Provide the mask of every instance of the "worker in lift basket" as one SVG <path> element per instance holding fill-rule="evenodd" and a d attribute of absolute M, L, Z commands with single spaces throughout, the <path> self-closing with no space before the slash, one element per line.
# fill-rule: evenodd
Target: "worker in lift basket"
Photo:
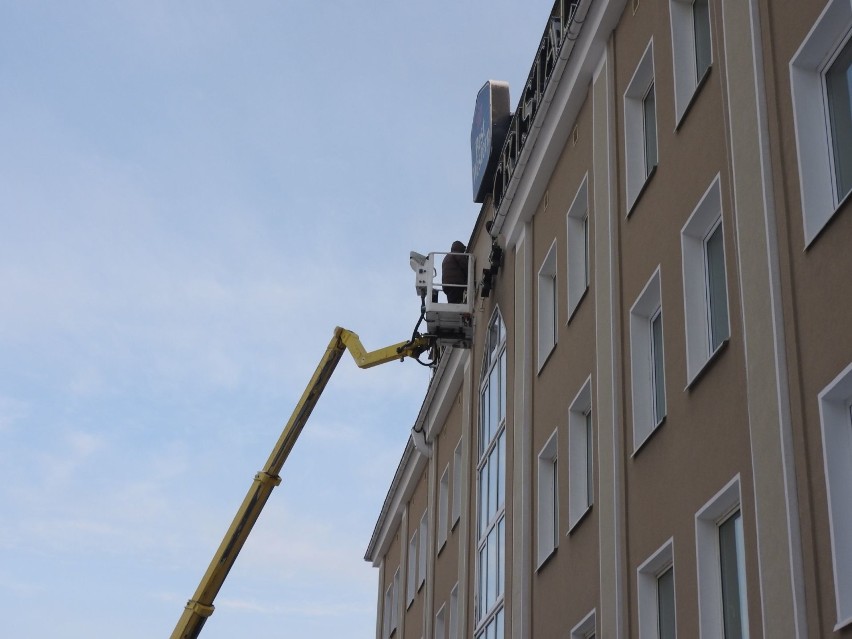
<path fill-rule="evenodd" d="M 464 255 L 466 248 L 462 242 L 458 241 L 454 241 L 451 248 L 451 253 L 447 254 L 442 261 L 442 281 L 443 289 L 447 297 L 448 302 L 454 304 L 463 303 L 466 289 L 468 274 L 468 257 Z"/>

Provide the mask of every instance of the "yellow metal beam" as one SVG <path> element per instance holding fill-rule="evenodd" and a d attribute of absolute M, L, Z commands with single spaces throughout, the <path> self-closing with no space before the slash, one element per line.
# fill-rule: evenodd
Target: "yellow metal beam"
<path fill-rule="evenodd" d="M 359 368 L 369 368 L 396 360 L 402 361 L 405 357 L 417 357 L 429 348 L 429 342 L 427 338 L 418 336 L 407 342 L 402 342 L 369 352 L 365 350 L 357 334 L 337 326 L 336 333 L 340 335 L 340 339 L 349 351 Z"/>
<path fill-rule="evenodd" d="M 214 600 L 249 535 L 273 489 L 281 482 L 280 471 L 341 358 L 343 351 L 348 349 L 360 368 L 368 368 L 407 357 L 416 357 L 429 348 L 429 340 L 419 336 L 408 342 L 403 342 L 367 353 L 356 333 L 337 327 L 324 355 L 283 430 L 263 469 L 257 473 L 239 509 L 192 598 L 187 604 L 172 634 L 170 639 L 197 639 L 204 624 L 214 611 Z"/>

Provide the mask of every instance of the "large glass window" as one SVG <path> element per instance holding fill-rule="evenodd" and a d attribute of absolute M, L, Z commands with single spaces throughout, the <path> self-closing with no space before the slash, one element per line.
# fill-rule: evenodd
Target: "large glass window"
<path fill-rule="evenodd" d="M 726 279 L 721 219 L 708 235 L 704 243 L 705 249 L 706 281 L 708 304 L 708 315 L 710 346 L 710 353 L 714 352 L 729 336 Z"/>
<path fill-rule="evenodd" d="M 567 276 L 568 292 L 567 299 L 569 320 L 575 311 L 589 286 L 590 280 L 590 226 L 588 196 L 588 180 L 586 176 L 583 181 L 566 216 L 567 238 Z"/>
<path fill-rule="evenodd" d="M 505 568 L 505 502 L 506 346 L 506 335 L 501 316 L 497 311 L 489 326 L 480 389 L 480 418 L 477 475 L 478 514 L 477 539 L 476 637 L 486 639 L 502 639 Z"/>
<path fill-rule="evenodd" d="M 652 375 L 654 417 L 658 425 L 666 415 L 666 405 L 662 324 L 662 310 L 660 307 L 650 320 L 650 338 L 652 365 Z"/>
<path fill-rule="evenodd" d="M 687 384 L 692 384 L 714 355 L 730 337 L 730 328 L 725 261 L 724 234 L 722 220 L 720 179 L 717 175 L 699 202 L 681 231 L 683 274 L 683 286 L 686 316 Z"/>
<path fill-rule="evenodd" d="M 822 12 L 790 63 L 791 92 L 794 111 L 802 211 L 806 246 L 811 244 L 840 209 L 840 205 L 852 190 L 852 98 L 849 93 L 852 89 L 852 44 L 852 4 L 847 0 L 827 0 Z"/>
<path fill-rule="evenodd" d="M 708 0 L 669 0 L 669 8 L 671 21 L 676 122 L 679 128 L 690 106 L 697 97 L 698 91 L 712 64 L 712 43 L 710 13 Z"/>
<path fill-rule="evenodd" d="M 665 362 L 663 342 L 663 320 L 660 271 L 659 266 L 630 310 L 630 347 L 633 417 L 634 453 L 638 450 L 666 417 Z"/>
<path fill-rule="evenodd" d="M 593 434 L 591 407 L 586 412 L 584 416 L 586 440 L 586 457 L 585 461 L 586 487 L 586 504 L 587 508 L 593 504 L 594 500 L 594 481 L 593 477 L 594 467 Z"/>
<path fill-rule="evenodd" d="M 656 120 L 655 97 L 655 86 L 653 80 L 643 99 L 643 118 L 645 165 L 645 175 L 648 176 L 657 164 L 657 135 Z"/>
<path fill-rule="evenodd" d="M 540 371 L 556 344 L 558 331 L 557 294 L 557 260 L 556 241 L 554 240 L 543 262 L 538 274 L 538 367 Z"/>
<path fill-rule="evenodd" d="M 540 568 L 558 546 L 559 536 L 559 498 L 557 452 L 557 431 L 554 431 L 538 455 L 537 537 L 537 551 L 538 565 Z"/>
<path fill-rule="evenodd" d="M 669 539 L 650 557 L 637 568 L 638 639 L 676 639 L 676 609 L 674 555 L 674 546 L 673 539 Z"/>
<path fill-rule="evenodd" d="M 658 627 L 658 639 L 676 639 L 675 606 L 674 577 L 673 567 L 670 566 L 657 577 L 657 605 Z"/>
<path fill-rule="evenodd" d="M 838 201 L 843 200 L 852 190 L 852 39 L 844 46 L 825 74 L 825 79 L 831 134 L 836 192 Z"/>
<path fill-rule="evenodd" d="M 409 543 L 406 581 L 407 585 L 407 606 L 410 606 L 415 597 L 417 584 L 416 579 L 418 543 L 418 532 L 416 529 Z"/>
<path fill-rule="evenodd" d="M 747 585 L 742 512 L 740 506 L 740 480 L 738 474 L 698 511 L 695 518 L 697 563 L 698 609 L 700 632 L 701 637 L 713 637 L 723 639 L 749 639 L 748 626 Z"/>
<path fill-rule="evenodd" d="M 742 614 L 746 604 L 744 600 L 745 588 L 743 581 L 744 570 L 743 565 L 743 533 L 741 516 L 739 510 L 719 525 L 719 550 L 722 592 L 722 607 L 724 622 L 724 639 L 744 639 L 748 637 L 748 632 Z"/>
<path fill-rule="evenodd" d="M 852 618 L 852 546 L 849 542 L 852 537 L 852 519 L 849 515 L 849 506 L 852 502 L 852 364 L 849 364 L 818 396 L 819 403 L 822 440 L 823 459 L 829 514 L 829 531 L 831 541 L 835 596 L 836 622 L 838 627 L 847 625 Z"/>
<path fill-rule="evenodd" d="M 625 173 L 626 185 L 626 213 L 630 214 L 658 161 L 655 82 L 653 55 L 653 40 L 648 45 L 630 81 L 624 94 Z"/>
<path fill-rule="evenodd" d="M 594 500 L 594 478 L 593 436 L 591 394 L 591 378 L 588 378 L 579 392 L 569 406 L 568 429 L 568 494 L 569 498 L 568 517 L 569 531 L 577 524 L 592 505 Z"/>
<path fill-rule="evenodd" d="M 710 24 L 708 0 L 694 0 L 692 7 L 692 14 L 695 58 L 695 66 L 696 68 L 695 77 L 699 79 L 703 76 L 706 70 L 710 67 L 712 60 L 712 56 L 710 36 Z"/>
<path fill-rule="evenodd" d="M 448 534 L 449 485 L 449 465 L 448 463 L 441 477 L 439 485 L 438 511 L 437 524 L 437 548 L 439 554 L 446 542 Z"/>

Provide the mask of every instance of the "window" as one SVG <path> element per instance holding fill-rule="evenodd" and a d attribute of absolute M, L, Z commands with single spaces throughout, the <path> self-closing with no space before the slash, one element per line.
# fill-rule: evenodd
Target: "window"
<path fill-rule="evenodd" d="M 418 559 L 418 567 L 417 588 L 420 589 L 425 582 L 427 569 L 428 527 L 428 520 L 427 518 L 428 512 L 424 512 L 421 518 L 419 529 L 419 533 L 420 549 Z"/>
<path fill-rule="evenodd" d="M 585 176 L 581 185 L 567 214 L 567 243 L 568 317 L 572 316 L 589 286 L 590 279 L 589 262 L 589 218 L 588 195 L 588 176 Z"/>
<path fill-rule="evenodd" d="M 836 630 L 852 624 L 852 546 L 849 542 L 852 537 L 852 517 L 849 506 L 852 501 L 852 363 L 819 394 L 819 403 L 822 434 L 824 469 L 826 481 L 837 615 Z"/>
<path fill-rule="evenodd" d="M 458 639 L 458 583 L 456 583 L 453 588 L 450 595 L 450 601 L 448 627 L 448 634 L 447 632 L 448 639 Z"/>
<path fill-rule="evenodd" d="M 460 518 L 461 512 L 461 503 L 463 482 L 462 475 L 462 443 L 460 440 L 455 449 L 453 459 L 453 488 L 452 507 L 451 526 L 455 527 Z"/>
<path fill-rule="evenodd" d="M 476 540 L 475 638 L 503 638 L 503 613 L 505 566 L 505 468 L 506 362 L 506 330 L 498 310 L 489 324 L 480 385 L 480 397 L 477 479 L 478 514 Z"/>
<path fill-rule="evenodd" d="M 570 639 L 594 639 L 596 635 L 596 615 L 594 610 L 592 610 L 570 631 Z"/>
<path fill-rule="evenodd" d="M 657 145 L 656 122 L 656 109 L 655 86 L 653 80 L 649 88 L 648 88 L 642 101 L 643 119 L 643 130 L 644 150 L 645 178 L 649 176 L 652 170 L 657 164 Z"/>
<path fill-rule="evenodd" d="M 728 310 L 724 241 L 721 214 L 721 197 L 718 174 L 703 196 L 681 231 L 684 295 L 686 323 L 687 368 L 688 384 L 693 382 L 714 354 L 728 339 L 730 334 Z"/>
<path fill-rule="evenodd" d="M 384 601 L 383 628 L 385 637 L 390 637 L 397 628 L 398 618 L 398 612 L 397 614 L 400 581 L 400 569 L 396 568 L 392 583 L 388 587 L 385 593 Z"/>
<path fill-rule="evenodd" d="M 435 616 L 434 639 L 445 639 L 446 635 L 446 628 L 445 611 L 446 605 L 442 604 Z"/>
<path fill-rule="evenodd" d="M 673 539 L 669 540 L 637 569 L 637 589 L 640 639 L 676 639 L 675 588 L 673 557 Z"/>
<path fill-rule="evenodd" d="M 663 338 L 663 317 L 661 303 L 660 271 L 659 266 L 630 310 L 630 334 L 634 445 L 634 451 L 638 450 L 651 434 L 663 421 L 666 415 L 665 373 Z"/>
<path fill-rule="evenodd" d="M 625 139 L 627 210 L 629 214 L 658 162 L 657 145 L 656 102 L 654 76 L 653 39 L 648 45 L 636 69 L 624 95 Z"/>
<path fill-rule="evenodd" d="M 656 579 L 657 603 L 658 633 L 659 639 L 676 639 L 675 602 L 674 579 L 673 567 L 670 566 L 659 575 Z"/>
<path fill-rule="evenodd" d="M 538 565 L 540 568 L 553 553 L 558 546 L 559 530 L 557 445 L 557 431 L 554 431 L 538 455 L 538 492 L 537 515 L 537 535 Z"/>
<path fill-rule="evenodd" d="M 410 541 L 408 548 L 408 553 L 407 574 L 406 578 L 407 586 L 407 606 L 410 606 L 415 597 L 417 586 L 416 578 L 417 572 L 418 532 L 416 529 Z"/>
<path fill-rule="evenodd" d="M 852 103 L 852 50 L 852 41 L 848 40 L 825 73 L 826 95 L 828 107 L 830 129 L 832 133 L 832 157 L 834 165 L 835 187 L 837 199 L 842 201 L 852 190 Z"/>
<path fill-rule="evenodd" d="M 727 639 L 748 639 L 748 620 L 746 598 L 746 579 L 742 517 L 740 507 L 740 485 L 738 475 L 704 506 L 696 515 L 696 541 L 698 568 L 699 622 L 701 636 L 720 637 Z"/>
<path fill-rule="evenodd" d="M 391 625 L 393 613 L 393 584 L 391 583 L 386 590 L 384 597 L 383 618 L 383 631 L 382 636 L 386 638 L 389 637 L 393 629 Z"/>
<path fill-rule="evenodd" d="M 719 539 L 719 555 L 721 579 L 722 605 L 724 624 L 724 639 L 740 639 L 748 636 L 748 630 L 743 623 L 747 608 L 747 604 L 744 599 L 745 585 L 742 579 L 744 572 L 742 518 L 738 509 L 719 525 L 718 531 Z"/>
<path fill-rule="evenodd" d="M 657 308 L 650 320 L 650 335 L 651 365 L 652 377 L 651 382 L 653 390 L 652 394 L 653 404 L 652 412 L 655 426 L 661 423 L 666 414 L 664 375 L 664 363 L 662 329 L 662 308 Z"/>
<path fill-rule="evenodd" d="M 441 476 L 439 485 L 437 535 L 438 553 L 442 550 L 446 542 L 448 533 L 449 484 L 449 463 Z"/>
<path fill-rule="evenodd" d="M 791 62 L 790 68 L 805 238 L 806 245 L 812 242 L 833 216 L 852 189 L 852 114 L 850 110 L 850 90 L 852 86 L 852 46 L 849 39 L 852 32 L 852 5 L 846 0 L 830 0 Z"/>
<path fill-rule="evenodd" d="M 591 377 L 589 377 L 570 405 L 569 410 L 568 429 L 569 513 L 569 531 L 578 523 L 594 502 L 594 434 L 592 424 Z"/>
<path fill-rule="evenodd" d="M 670 0 L 670 10 L 672 37 L 675 89 L 676 119 L 679 125 L 689 107 L 712 64 L 712 48 L 708 0 Z"/>
<path fill-rule="evenodd" d="M 696 78 L 700 79 L 711 65 L 712 61 L 712 53 L 710 27 L 709 4 L 708 0 L 694 0 L 692 4 L 692 30 L 694 38 L 694 48 L 695 72 Z"/>
<path fill-rule="evenodd" d="M 557 335 L 557 290 L 556 277 L 557 273 L 556 252 L 556 242 L 555 239 L 538 273 L 538 370 L 542 369 L 548 357 L 555 346 Z"/>

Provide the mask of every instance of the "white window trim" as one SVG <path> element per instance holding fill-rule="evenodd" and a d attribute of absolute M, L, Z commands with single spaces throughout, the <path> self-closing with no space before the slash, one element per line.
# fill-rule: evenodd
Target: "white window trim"
<path fill-rule="evenodd" d="M 710 41 L 711 47 L 711 65 L 703 72 L 702 77 L 698 77 L 695 62 L 696 51 L 693 9 L 694 0 L 670 0 L 670 17 L 672 37 L 673 63 L 675 94 L 676 128 L 680 126 L 702 83 L 712 66 L 713 55 L 712 38 L 712 32 Z M 712 31 L 712 16 L 711 18 L 711 33 Z M 708 9 L 712 11 L 712 6 Z"/>
<path fill-rule="evenodd" d="M 385 638 L 389 637 L 392 631 L 393 601 L 393 583 L 391 582 L 385 591 L 384 597 L 383 624 L 382 636 Z"/>
<path fill-rule="evenodd" d="M 587 639 L 590 637 L 595 636 L 596 630 L 596 611 L 593 609 L 577 624 L 570 630 L 570 639 Z"/>
<path fill-rule="evenodd" d="M 708 234 L 720 221 L 722 216 L 721 201 L 720 176 L 717 174 L 681 230 L 682 265 L 684 297 L 687 367 L 687 388 L 693 383 L 716 353 L 722 348 L 729 338 L 724 340 L 712 352 L 710 346 L 710 323 L 708 291 L 708 275 L 706 271 L 706 259 L 705 240 Z M 730 308 L 726 275 L 727 334 L 730 335 Z M 723 252 L 727 255 L 723 233 Z"/>
<path fill-rule="evenodd" d="M 460 440 L 455 448 L 453 458 L 453 475 L 452 479 L 453 483 L 452 508 L 451 517 L 451 529 L 455 528 L 459 521 L 461 516 L 461 502 L 463 486 L 464 486 L 462 464 L 463 460 L 462 455 L 462 441 Z"/>
<path fill-rule="evenodd" d="M 448 463 L 443 472 L 439 483 L 438 510 L 437 525 L 437 551 L 439 555 L 446 543 L 448 535 L 449 494 L 449 479 L 450 467 Z"/>
<path fill-rule="evenodd" d="M 651 349 L 650 324 L 652 319 L 661 308 L 661 273 L 659 265 L 630 309 L 630 342 L 632 397 L 633 440 L 634 455 L 663 422 L 665 417 L 661 421 L 656 419 L 654 407 L 654 396 L 655 384 Z M 664 316 L 663 317 L 663 335 L 665 335 Z"/>
<path fill-rule="evenodd" d="M 790 63 L 791 87 L 794 111 L 794 126 L 796 135 L 805 240 L 805 245 L 809 246 L 837 211 L 840 205 L 834 184 L 833 155 L 828 115 L 825 102 L 824 72 L 836 53 L 852 32 L 852 4 L 847 0 L 830 0 Z"/>
<path fill-rule="evenodd" d="M 639 639 L 657 639 L 659 635 L 658 580 L 659 576 L 673 566 L 673 537 L 669 539 L 637 568 L 637 589 L 639 632 Z M 675 584 L 675 618 L 677 607 L 677 590 Z M 676 576 L 673 569 L 673 579 L 676 585 Z"/>
<path fill-rule="evenodd" d="M 654 173 L 654 169 L 648 170 L 645 161 L 645 138 L 643 104 L 649 88 L 654 81 L 653 38 L 651 38 L 629 83 L 624 95 L 625 151 L 626 199 L 627 210 L 626 215 L 630 214 L 644 187 Z M 659 164 L 659 145 L 657 145 L 658 162 Z M 658 121 L 656 129 L 660 130 Z"/>
<path fill-rule="evenodd" d="M 446 635 L 446 604 L 442 603 L 435 616 L 434 639 L 445 639 Z"/>
<path fill-rule="evenodd" d="M 418 552 L 418 531 L 415 530 L 409 542 L 408 550 L 406 582 L 407 588 L 407 607 L 410 607 L 415 598 L 417 590 L 416 576 L 418 563 L 417 564 Z"/>
<path fill-rule="evenodd" d="M 589 221 L 588 184 L 588 172 L 584 177 L 566 216 L 567 238 L 567 282 L 568 322 L 572 318 L 589 286 L 587 279 L 591 275 L 590 248 L 585 231 Z"/>
<path fill-rule="evenodd" d="M 569 406 L 568 433 L 569 508 L 568 513 L 568 520 L 569 534 L 591 508 L 592 504 L 588 503 L 588 462 L 587 455 L 588 447 L 586 427 L 586 416 L 592 408 L 591 376 L 589 376 Z M 593 451 L 596 450 L 593 443 Z M 594 412 L 592 417 L 594 421 Z"/>
<path fill-rule="evenodd" d="M 392 635 L 398 626 L 399 612 L 398 614 L 399 602 L 400 576 L 400 567 L 397 566 L 390 589 L 390 612 L 389 619 L 388 636 Z"/>
<path fill-rule="evenodd" d="M 736 475 L 733 479 L 706 503 L 695 515 L 697 576 L 699 607 L 699 622 L 700 638 L 707 639 L 724 636 L 719 541 L 719 524 L 723 522 L 735 511 L 741 508 L 740 476 Z M 741 611 L 744 628 L 748 628 L 748 606 L 743 606 Z M 742 582 L 746 583 L 745 569 L 743 566 Z M 745 588 L 740 595 L 745 597 Z"/>
<path fill-rule="evenodd" d="M 448 628 L 447 635 L 448 639 L 458 639 L 458 597 L 459 585 L 457 581 L 451 590 L 450 597 Z"/>
<path fill-rule="evenodd" d="M 537 526 L 537 568 L 541 568 L 558 547 L 559 537 L 558 530 L 559 526 L 558 491 L 558 452 L 557 443 L 558 430 L 554 430 L 538 455 Z"/>
<path fill-rule="evenodd" d="M 537 320 L 538 360 L 538 371 L 540 372 L 557 343 L 558 309 L 557 260 L 557 251 L 556 240 L 554 240 L 538 272 L 538 313 Z"/>
<path fill-rule="evenodd" d="M 421 517 L 419 528 L 419 542 L 420 548 L 418 558 L 418 566 L 417 587 L 418 591 L 422 587 L 426 580 L 428 549 L 428 510 Z"/>
<path fill-rule="evenodd" d="M 827 386 L 818 395 L 822 436 L 824 469 L 825 473 L 835 592 L 837 621 L 835 631 L 852 624 L 852 547 L 849 542 L 852 537 L 852 510 L 848 506 L 852 499 L 852 409 L 852 364 L 850 364 Z"/>

